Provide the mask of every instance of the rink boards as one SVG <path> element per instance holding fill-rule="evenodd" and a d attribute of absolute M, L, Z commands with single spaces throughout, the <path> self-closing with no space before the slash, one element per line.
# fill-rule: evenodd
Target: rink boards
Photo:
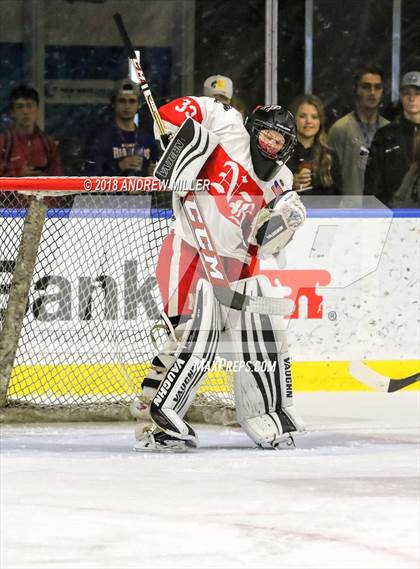
<path fill-rule="evenodd" d="M 348 374 L 348 361 L 362 360 L 378 372 L 398 379 L 419 371 L 419 263 L 418 254 L 419 220 L 415 217 L 392 217 L 389 212 L 382 216 L 376 212 L 332 212 L 312 211 L 304 227 L 298 231 L 287 249 L 287 262 L 282 258 L 261 260 L 257 271 L 267 276 L 275 287 L 282 287 L 282 293 L 296 300 L 297 310 L 288 323 L 288 337 L 292 355 L 295 387 L 302 391 L 368 389 Z M 150 230 L 150 220 L 142 213 L 131 212 L 128 218 L 117 218 L 110 212 L 84 214 L 80 219 L 74 210 L 70 216 L 51 212 L 45 224 L 62 224 L 59 242 L 41 244 L 40 257 L 50 257 L 49 276 L 57 276 L 54 292 L 65 282 L 68 304 L 65 321 L 56 307 L 48 289 L 41 292 L 33 287 L 13 377 L 19 376 L 18 391 L 33 390 L 42 392 L 44 383 L 61 393 L 71 390 L 114 395 L 130 395 L 141 383 L 153 353 L 150 347 L 145 351 L 135 339 L 140 327 L 144 333 L 153 323 L 143 303 L 139 302 L 134 312 L 127 309 L 126 273 L 128 265 L 137 272 L 137 284 L 140 289 L 153 268 L 142 264 L 144 259 L 138 253 L 133 236 L 144 235 Z M 104 258 L 109 262 L 110 252 L 106 247 L 112 247 L 112 267 L 108 271 L 117 292 L 111 318 L 106 320 L 98 300 L 91 320 L 80 322 L 80 279 L 95 279 L 104 272 Z M 41 294 L 49 305 L 47 319 L 33 312 L 32 307 Z M 219 373 L 217 382 L 210 382 L 205 389 L 230 390 L 230 382 Z M 92 263 L 92 234 L 100 245 Z M 92 377 L 112 377 L 116 380 L 92 384 Z M 0 220 L 2 225 L 17 214 L 4 212 Z M 10 273 L 3 273 L 1 283 L 10 283 Z M 157 290 L 148 292 L 158 305 Z M 18 223 L 6 231 L 19 233 Z M 74 370 L 72 383 L 68 382 L 69 370 Z M 41 270 L 36 269 L 38 279 L 44 277 Z M 110 235 L 117 235 L 118 239 L 108 242 Z M 8 262 L 7 253 L 2 252 L 2 258 Z M 43 375 L 42 385 L 36 380 Z"/>
<path fill-rule="evenodd" d="M 44 397 L 49 401 L 53 395 L 58 402 L 61 398 L 91 396 L 105 400 L 109 398 L 125 398 L 129 400 L 140 391 L 141 381 L 145 376 L 148 366 L 99 364 L 90 365 L 82 364 L 70 364 L 57 366 L 18 366 L 14 369 L 9 390 L 10 395 L 15 399 L 31 397 L 41 403 Z M 294 390 L 304 392 L 331 391 L 373 391 L 374 389 L 355 379 L 348 371 L 349 364 L 345 361 L 331 362 L 293 362 L 292 366 Z M 366 361 L 370 368 L 384 375 L 398 379 L 419 373 L 419 360 L 405 361 Z M 225 373 L 210 373 L 209 377 L 198 392 L 205 393 L 231 393 L 231 382 Z M 420 387 L 418 383 L 404 389 L 417 391 Z M 101 382 L 95 381 L 97 377 L 112 378 Z M 69 383 L 69 375 L 73 379 Z"/>

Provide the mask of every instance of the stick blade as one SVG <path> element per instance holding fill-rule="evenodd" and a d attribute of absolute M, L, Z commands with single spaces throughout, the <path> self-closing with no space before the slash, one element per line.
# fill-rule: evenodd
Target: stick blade
<path fill-rule="evenodd" d="M 389 393 L 398 391 L 408 386 L 420 381 L 420 372 L 405 378 L 396 379 L 381 375 L 370 368 L 360 361 L 353 361 L 349 363 L 349 372 L 354 378 L 363 383 L 376 390 Z"/>
<path fill-rule="evenodd" d="M 389 388 L 388 387 L 388 392 L 394 392 L 420 381 L 420 373 L 417 373 L 412 375 L 405 378 L 397 379 L 390 379 Z"/>
<path fill-rule="evenodd" d="M 349 364 L 349 373 L 356 379 L 362 383 L 376 390 L 384 392 L 388 392 L 389 387 L 390 383 L 390 378 L 382 375 L 378 373 L 366 366 L 363 362 L 359 361 L 351 361 Z"/>

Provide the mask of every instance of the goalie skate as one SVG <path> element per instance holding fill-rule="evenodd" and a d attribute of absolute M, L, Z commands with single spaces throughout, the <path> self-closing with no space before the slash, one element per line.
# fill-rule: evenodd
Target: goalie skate
<path fill-rule="evenodd" d="M 261 448 L 267 449 L 282 450 L 294 450 L 296 447 L 293 436 L 289 433 L 288 433 L 276 438 L 269 442 L 265 442 L 258 445 Z"/>
<path fill-rule="evenodd" d="M 134 450 L 138 452 L 185 452 L 197 446 L 195 442 L 190 440 L 187 441 L 182 439 L 176 438 L 162 431 L 155 426 L 145 428 L 142 435 L 135 445 Z"/>

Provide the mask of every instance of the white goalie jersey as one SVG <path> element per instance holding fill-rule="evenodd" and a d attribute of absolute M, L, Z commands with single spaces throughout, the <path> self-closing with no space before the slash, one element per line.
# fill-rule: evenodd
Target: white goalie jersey
<path fill-rule="evenodd" d="M 235 258 L 248 264 L 254 252 L 253 247 L 248 245 L 248 237 L 253 220 L 257 213 L 275 198 L 292 188 L 293 177 L 291 172 L 284 164 L 273 180 L 263 181 L 258 178 L 253 167 L 250 149 L 250 137 L 243 124 L 242 116 L 237 110 L 211 98 L 205 97 L 183 97 L 170 102 L 159 109 L 162 118 L 168 131 L 173 132 L 189 117 L 198 122 L 218 137 L 219 142 L 199 173 L 198 179 L 208 181 L 203 184 L 208 191 L 196 192 L 196 198 L 219 256 Z M 173 228 L 175 234 L 194 247 L 194 243 L 189 225 L 179 204 L 179 199 L 174 195 L 174 208 L 176 219 Z"/>

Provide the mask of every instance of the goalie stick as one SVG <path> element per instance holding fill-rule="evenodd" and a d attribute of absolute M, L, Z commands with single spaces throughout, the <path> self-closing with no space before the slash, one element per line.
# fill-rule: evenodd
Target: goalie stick
<path fill-rule="evenodd" d="M 396 379 L 385 376 L 369 368 L 362 361 L 353 361 L 349 363 L 349 372 L 354 378 L 363 383 L 376 390 L 384 392 L 395 392 L 400 390 L 419 381 L 420 381 L 420 372 L 404 378 Z"/>
<path fill-rule="evenodd" d="M 262 314 L 270 314 L 289 315 L 293 310 L 293 302 L 289 299 L 279 299 L 272 297 L 255 297 L 242 294 L 232 289 L 221 260 L 215 249 L 213 241 L 206 226 L 197 203 L 192 192 L 188 192 L 184 199 L 183 206 L 185 214 L 195 241 L 197 250 L 209 281 L 213 284 L 215 296 L 221 304 L 235 309 Z M 158 128 L 163 146 L 168 147 L 169 137 L 161 118 L 142 69 L 120 14 L 116 13 L 113 17 L 125 46 L 128 52 L 131 63 L 135 71 L 151 115 Z"/>

